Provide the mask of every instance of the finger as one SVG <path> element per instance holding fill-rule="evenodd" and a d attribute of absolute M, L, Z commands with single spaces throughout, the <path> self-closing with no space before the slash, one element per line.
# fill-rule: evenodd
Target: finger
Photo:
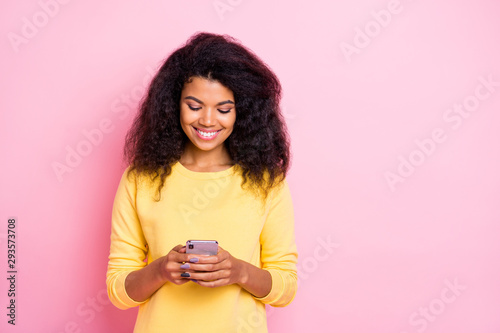
<path fill-rule="evenodd" d="M 182 279 L 174 280 L 174 282 L 175 284 L 180 285 L 190 282 L 190 280 L 188 279 L 180 278 Z"/>
<path fill-rule="evenodd" d="M 173 247 L 171 251 L 178 252 L 182 249 L 183 245 L 181 244 L 176 245 L 174 248 Z"/>
<path fill-rule="evenodd" d="M 197 280 L 196 283 L 203 287 L 214 288 L 222 286 L 228 285 L 229 283 L 227 279 L 219 279 L 221 280 L 209 281 Z"/>
<path fill-rule="evenodd" d="M 189 269 L 193 271 L 207 272 L 211 272 L 221 270 L 219 269 L 225 268 L 219 263 L 216 263 L 212 264 L 189 264 Z M 182 269 L 186 269 L 188 267 L 184 265 L 183 264 Z"/>
<path fill-rule="evenodd" d="M 196 273 L 192 271 L 186 272 L 188 271 L 180 273 L 179 278 L 180 279 L 183 281 L 187 281 L 194 280 L 196 281 L 196 278 L 192 275 Z"/>
<path fill-rule="evenodd" d="M 179 244 L 173 248 L 169 254 L 170 258 L 169 259 L 175 262 L 182 263 L 189 261 L 189 257 L 188 256 L 185 252 L 186 251 L 185 244 L 184 246 Z"/>
<path fill-rule="evenodd" d="M 192 272 L 196 271 L 194 264 L 187 262 L 183 263 L 178 263 L 180 264 L 179 269 L 179 271 L 186 272 Z"/>
<path fill-rule="evenodd" d="M 222 261 L 230 257 L 230 253 L 226 250 L 220 246 L 218 248 L 218 252 L 216 256 L 219 258 L 219 261 Z"/>
<path fill-rule="evenodd" d="M 187 254 L 184 261 L 193 264 L 201 264 L 201 263 L 205 264 L 209 264 L 218 263 L 220 260 L 218 256 L 216 255 L 209 256 L 207 255 L 191 254 Z"/>
<path fill-rule="evenodd" d="M 202 272 L 196 271 L 197 272 L 188 273 L 184 273 L 183 276 L 184 277 L 197 280 L 200 281 L 204 281 L 206 282 L 211 281 L 215 281 L 228 278 L 228 271 L 224 271 Z M 186 275 L 189 274 L 189 277 Z"/>

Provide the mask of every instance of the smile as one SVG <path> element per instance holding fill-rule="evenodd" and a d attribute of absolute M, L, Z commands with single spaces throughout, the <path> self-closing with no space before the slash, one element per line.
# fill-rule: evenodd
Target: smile
<path fill-rule="evenodd" d="M 215 138 L 222 129 L 213 131 L 209 131 L 201 130 L 197 128 L 193 127 L 195 129 L 198 136 L 199 137 L 204 140 L 210 140 Z"/>

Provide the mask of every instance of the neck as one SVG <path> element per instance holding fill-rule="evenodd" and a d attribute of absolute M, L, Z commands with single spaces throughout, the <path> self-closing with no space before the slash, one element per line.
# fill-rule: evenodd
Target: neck
<path fill-rule="evenodd" d="M 205 168 L 215 166 L 224 166 L 233 164 L 229 154 L 225 145 L 220 145 L 215 149 L 208 151 L 201 150 L 194 145 L 190 142 L 187 142 L 183 154 L 181 155 L 180 162 L 184 165 L 189 165 L 196 166 L 201 168 Z"/>

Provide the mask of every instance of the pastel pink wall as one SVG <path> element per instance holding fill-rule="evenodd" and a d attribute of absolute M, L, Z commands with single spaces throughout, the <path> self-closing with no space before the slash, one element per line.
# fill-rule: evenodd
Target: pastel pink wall
<path fill-rule="evenodd" d="M 131 332 L 137 310 L 120 311 L 108 303 L 105 293 L 105 275 L 109 248 L 110 214 L 115 191 L 125 166 L 121 160 L 124 137 L 151 75 L 164 58 L 197 30 L 231 34 L 256 52 L 276 71 L 284 87 L 283 104 L 292 139 L 294 158 L 289 179 L 295 206 L 300 285 L 296 299 L 288 308 L 269 308 L 269 332 L 412 332 L 500 333 L 500 42 L 500 3 L 493 1 L 412 1 L 408 0 L 316 1 L 213 0 L 167 1 L 103 1 L 34 0 L 4 2 L 0 12 L 1 46 L 0 132 L 1 166 L 0 276 L 6 276 L 6 218 L 17 217 L 18 294 L 16 327 L 7 324 L 7 280 L 0 278 L 1 332 Z M 65 160 L 72 150 L 86 155 Z M 68 166 L 63 173 L 53 170 L 57 163 Z"/>

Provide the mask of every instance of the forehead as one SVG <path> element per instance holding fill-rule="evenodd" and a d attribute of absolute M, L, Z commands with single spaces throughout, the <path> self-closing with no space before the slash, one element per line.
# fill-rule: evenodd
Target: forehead
<path fill-rule="evenodd" d="M 181 98 L 188 96 L 192 96 L 197 98 L 205 103 L 217 103 L 223 100 L 228 100 L 226 99 L 234 100 L 233 92 L 228 88 L 224 86 L 217 81 L 207 79 L 199 77 L 193 77 L 189 82 L 185 83 L 182 91 Z"/>

